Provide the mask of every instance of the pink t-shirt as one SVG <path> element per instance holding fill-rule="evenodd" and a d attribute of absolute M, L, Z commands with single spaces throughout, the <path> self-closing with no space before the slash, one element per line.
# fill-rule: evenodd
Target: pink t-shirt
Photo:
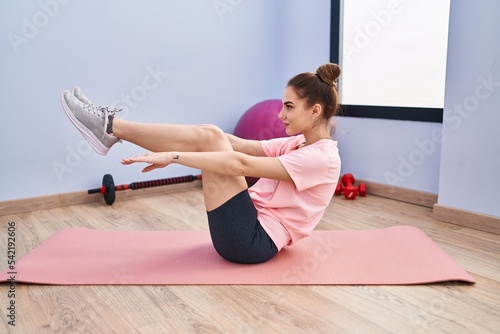
<path fill-rule="evenodd" d="M 272 157 L 278 157 L 294 182 L 261 178 L 248 190 L 258 213 L 258 218 L 262 226 L 274 242 L 279 250 L 285 246 L 290 245 L 307 236 L 319 222 L 334 193 L 339 178 L 341 163 L 336 142 L 328 139 L 320 140 L 310 145 L 298 149 L 296 148 L 305 141 L 304 135 L 267 140 L 261 142 L 266 155 Z"/>

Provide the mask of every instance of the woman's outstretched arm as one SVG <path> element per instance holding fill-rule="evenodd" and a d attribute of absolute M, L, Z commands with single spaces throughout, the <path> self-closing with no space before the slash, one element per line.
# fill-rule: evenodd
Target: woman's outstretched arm
<path fill-rule="evenodd" d="M 234 151 L 240 152 L 252 156 L 260 156 L 264 157 L 266 156 L 263 149 L 260 140 L 254 140 L 244 139 L 231 134 L 226 133 L 226 137 L 227 137 L 232 146 Z"/>
<path fill-rule="evenodd" d="M 143 172 L 148 172 L 157 168 L 162 168 L 174 163 L 180 164 L 185 166 L 226 175 L 239 176 L 247 176 L 268 178 L 277 180 L 290 181 L 291 179 L 288 173 L 277 157 L 259 157 L 233 151 L 220 151 L 218 152 L 167 152 L 149 153 L 132 158 L 124 158 L 121 163 L 126 165 L 138 162 L 148 163 L 149 165 L 143 169 Z"/>

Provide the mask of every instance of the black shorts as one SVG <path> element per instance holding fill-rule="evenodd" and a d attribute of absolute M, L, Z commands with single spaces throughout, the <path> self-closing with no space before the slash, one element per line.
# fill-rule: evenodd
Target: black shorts
<path fill-rule="evenodd" d="M 227 260 L 232 262 L 249 264 L 265 262 L 273 257 L 278 251 L 275 244 L 263 228 L 257 218 L 257 211 L 249 195 L 248 190 L 244 190 L 216 209 L 207 212 L 209 228 L 213 244 L 220 256 Z"/>

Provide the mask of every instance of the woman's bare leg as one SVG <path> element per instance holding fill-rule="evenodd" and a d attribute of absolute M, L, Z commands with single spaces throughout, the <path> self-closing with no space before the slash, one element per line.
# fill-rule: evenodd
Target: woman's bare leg
<path fill-rule="evenodd" d="M 112 131 L 114 135 L 123 140 L 130 142 L 153 152 L 181 151 L 188 152 L 208 151 L 207 147 L 211 144 L 205 140 L 207 136 L 212 136 L 213 129 L 213 125 L 190 125 L 168 124 L 153 124 L 132 122 L 114 117 L 112 125 Z"/>

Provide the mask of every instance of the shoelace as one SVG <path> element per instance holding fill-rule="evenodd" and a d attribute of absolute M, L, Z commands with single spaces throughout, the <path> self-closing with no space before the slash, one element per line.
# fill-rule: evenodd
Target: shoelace
<path fill-rule="evenodd" d="M 95 115 L 95 116 L 99 117 L 104 120 L 105 120 L 105 118 L 111 115 L 114 116 L 116 112 L 118 112 L 122 111 L 122 108 L 114 108 L 114 109 L 110 111 L 107 106 L 101 106 L 97 107 L 96 105 L 92 103 L 93 104 L 85 104 L 83 107 L 84 110 Z"/>
<path fill-rule="evenodd" d="M 104 126 L 104 130 L 103 135 L 101 139 L 105 137 L 107 133 L 106 128 L 107 127 L 106 122 L 106 118 L 110 116 L 114 116 L 116 112 L 118 112 L 122 111 L 122 108 L 114 108 L 114 109 L 110 111 L 107 106 L 100 106 L 98 107 L 93 103 L 89 104 L 85 104 L 82 109 L 96 116 L 101 118 L 104 122 L 103 124 Z M 118 141 L 121 142 L 121 140 Z"/>

